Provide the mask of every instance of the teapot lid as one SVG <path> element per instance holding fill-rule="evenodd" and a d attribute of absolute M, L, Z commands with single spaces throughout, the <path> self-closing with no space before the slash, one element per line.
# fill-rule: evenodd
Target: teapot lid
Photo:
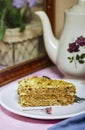
<path fill-rule="evenodd" d="M 81 14 L 85 14 L 85 0 L 78 0 L 78 3 L 71 8 L 69 10 L 70 13 Z"/>

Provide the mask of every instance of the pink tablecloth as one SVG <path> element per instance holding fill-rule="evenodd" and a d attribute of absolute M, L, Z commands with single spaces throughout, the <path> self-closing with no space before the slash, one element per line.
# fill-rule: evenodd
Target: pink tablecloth
<path fill-rule="evenodd" d="M 5 109 L 0 105 L 0 130 L 48 130 L 46 129 L 52 126 L 58 122 L 62 120 L 55 119 L 57 120 L 42 120 L 34 119 L 26 117 L 20 116 L 10 112 L 11 111 L 8 111 Z M 51 66 L 53 67 L 49 67 L 36 72 L 31 74 L 32 75 L 28 75 L 28 76 L 32 76 L 35 75 L 40 76 L 40 77 L 44 75 L 44 76 L 48 76 L 48 77 L 57 79 L 62 78 L 62 76 L 58 71 L 55 66 Z M 14 84 L 12 83 L 17 82 L 17 80 L 13 82 L 11 82 L 11 83 L 4 86 L 4 87 L 0 88 L 0 90 L 4 89 L 6 87 L 9 87 L 9 85 Z M 10 93 L 10 97 L 11 99 L 11 95 Z"/>

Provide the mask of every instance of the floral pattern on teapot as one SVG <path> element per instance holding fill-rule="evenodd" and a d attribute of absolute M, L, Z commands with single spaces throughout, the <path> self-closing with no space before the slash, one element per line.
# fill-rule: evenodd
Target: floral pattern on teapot
<path fill-rule="evenodd" d="M 68 57 L 68 59 L 70 63 L 74 62 L 75 64 L 76 69 L 77 67 L 77 63 L 82 64 L 84 64 L 85 62 L 85 53 L 77 53 L 80 52 L 81 49 L 85 49 L 85 37 L 81 36 L 77 38 L 74 42 L 70 43 L 69 44 L 69 48 L 66 50 L 70 53 L 73 53 L 71 55 L 73 56 Z M 74 54 L 75 52 L 75 56 Z"/>

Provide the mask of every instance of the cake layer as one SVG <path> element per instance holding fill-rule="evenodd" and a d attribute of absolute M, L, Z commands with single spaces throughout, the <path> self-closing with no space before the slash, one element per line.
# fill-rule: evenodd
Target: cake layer
<path fill-rule="evenodd" d="M 19 86 L 17 91 L 19 96 L 19 102 L 21 105 L 22 106 L 43 106 L 60 105 L 65 105 L 72 104 L 74 102 L 75 98 L 76 88 L 75 90 L 75 85 L 71 83 L 61 80 L 56 80 L 48 79 L 44 77 L 42 78 L 34 76 L 35 77 L 25 78 L 25 79 L 18 82 Z"/>

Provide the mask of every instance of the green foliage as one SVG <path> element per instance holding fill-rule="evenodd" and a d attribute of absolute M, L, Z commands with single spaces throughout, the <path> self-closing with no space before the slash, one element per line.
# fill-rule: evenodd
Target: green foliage
<path fill-rule="evenodd" d="M 12 6 L 12 0 L 0 0 L 0 41 L 2 41 L 4 37 L 6 29 L 9 28 L 14 28 L 19 27 L 21 32 L 22 31 L 25 29 L 26 22 L 27 22 L 29 21 L 25 20 L 27 17 L 26 12 L 27 14 L 28 6 L 26 5 L 22 7 L 24 8 L 19 9 L 15 7 Z"/>
<path fill-rule="evenodd" d="M 85 63 L 84 58 L 85 60 L 85 53 L 83 53 L 79 55 L 78 53 L 74 58 L 74 56 L 70 57 L 68 57 L 69 62 L 71 63 L 75 60 L 79 62 L 80 64 L 84 64 Z"/>

